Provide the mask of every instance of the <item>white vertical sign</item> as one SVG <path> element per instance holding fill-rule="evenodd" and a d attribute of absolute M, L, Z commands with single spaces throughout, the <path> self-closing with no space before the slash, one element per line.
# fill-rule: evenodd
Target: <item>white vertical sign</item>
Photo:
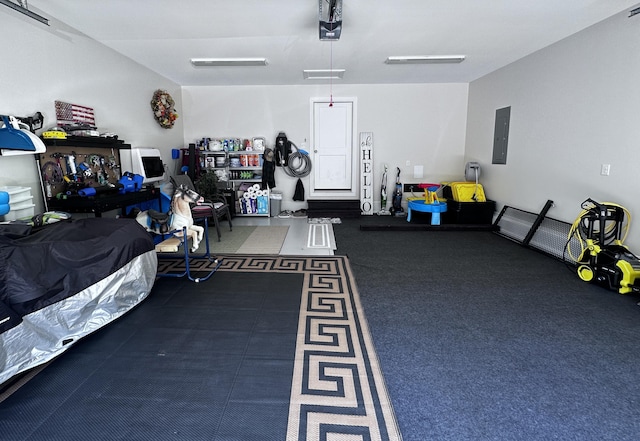
<path fill-rule="evenodd" d="M 366 215 L 373 215 L 373 150 L 372 132 L 360 132 L 360 149 L 361 171 L 361 191 L 360 196 L 361 210 L 361 214 Z"/>

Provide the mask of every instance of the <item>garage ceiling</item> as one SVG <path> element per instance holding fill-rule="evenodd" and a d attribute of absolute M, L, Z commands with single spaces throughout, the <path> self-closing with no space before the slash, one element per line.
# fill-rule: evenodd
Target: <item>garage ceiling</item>
<path fill-rule="evenodd" d="M 395 0 L 386 2 L 369 0 L 343 0 L 343 26 L 340 40 L 333 42 L 319 40 L 318 0 L 182 0 L 133 1 L 129 0 L 29 0 L 31 10 L 51 19 L 51 26 L 61 26 L 56 20 L 68 25 L 183 86 L 202 85 L 297 85 L 324 82 L 329 80 L 304 80 L 304 69 L 345 69 L 343 79 L 337 81 L 350 84 L 470 82 L 620 12 L 637 8 L 637 0 Z M 194 67 L 189 59 L 204 57 L 265 57 L 268 65 L 245 67 Z M 385 63 L 386 57 L 407 55 L 466 55 L 462 63 L 446 64 L 395 65 Z"/>

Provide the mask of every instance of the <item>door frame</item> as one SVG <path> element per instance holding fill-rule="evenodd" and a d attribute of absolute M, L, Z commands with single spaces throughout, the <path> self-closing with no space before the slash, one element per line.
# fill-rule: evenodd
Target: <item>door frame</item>
<path fill-rule="evenodd" d="M 314 108 L 316 103 L 334 103 L 338 102 L 351 103 L 352 107 L 351 136 L 352 147 L 351 164 L 351 190 L 315 190 L 315 173 L 310 173 L 310 188 L 309 199 L 359 199 L 360 190 L 359 186 L 360 182 L 359 175 L 359 146 L 357 124 L 357 97 L 335 97 L 332 99 L 329 97 L 312 97 L 310 100 L 310 134 L 309 138 L 313 144 L 315 141 L 314 133 L 315 129 Z M 312 167 L 316 162 L 316 154 L 315 145 L 310 145 L 310 153 L 312 161 Z"/>

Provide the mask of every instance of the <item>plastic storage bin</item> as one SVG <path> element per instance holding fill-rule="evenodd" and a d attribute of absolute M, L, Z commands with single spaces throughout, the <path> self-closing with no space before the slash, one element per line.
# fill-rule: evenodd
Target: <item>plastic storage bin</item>
<path fill-rule="evenodd" d="M 31 187 L 8 186 L 0 187 L 0 191 L 8 192 L 10 199 L 10 205 L 18 207 L 19 202 L 24 204 L 22 205 L 27 205 L 31 203 L 33 197 L 31 194 Z"/>
<path fill-rule="evenodd" d="M 0 191 L 8 193 L 9 197 L 9 207 L 10 211 L 4 215 L 4 221 L 11 221 L 23 218 L 29 218 L 34 215 L 35 205 L 33 202 L 33 198 L 30 187 L 10 186 L 6 186 L 4 187 L 0 187 Z"/>
<path fill-rule="evenodd" d="M 447 202 L 447 211 L 442 214 L 442 222 L 448 224 L 492 224 L 496 205 L 495 201 L 489 200 L 485 202 L 460 202 L 448 199 Z"/>
<path fill-rule="evenodd" d="M 19 219 L 26 218 L 30 218 L 34 216 L 35 210 L 35 204 L 30 204 L 17 209 L 12 207 L 8 213 L 4 215 L 4 221 L 13 221 Z"/>
<path fill-rule="evenodd" d="M 474 182 L 449 182 L 443 189 L 443 197 L 450 200 L 461 202 L 485 202 L 487 201 L 482 184 L 477 184 Z"/>

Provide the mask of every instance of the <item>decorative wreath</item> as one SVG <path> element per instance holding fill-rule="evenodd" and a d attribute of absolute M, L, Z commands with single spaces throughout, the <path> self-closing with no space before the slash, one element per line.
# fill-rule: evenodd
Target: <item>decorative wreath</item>
<path fill-rule="evenodd" d="M 161 127 L 168 129 L 172 128 L 176 119 L 178 118 L 178 114 L 174 110 L 175 102 L 169 93 L 163 90 L 157 89 L 154 94 L 150 104 L 154 114 L 154 117 Z"/>

